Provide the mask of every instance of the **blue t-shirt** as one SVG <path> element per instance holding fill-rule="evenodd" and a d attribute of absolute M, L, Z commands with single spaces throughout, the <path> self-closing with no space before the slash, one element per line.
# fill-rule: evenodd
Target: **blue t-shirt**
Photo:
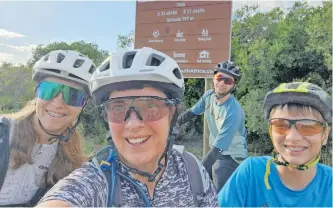
<path fill-rule="evenodd" d="M 267 161 L 272 157 L 266 156 L 261 157 L 250 157 L 243 161 L 227 182 L 218 195 L 218 200 L 221 207 L 229 206 L 240 207 L 303 207 L 332 207 L 332 167 L 322 164 L 317 164 L 317 171 L 315 176 L 305 189 L 297 191 L 292 190 L 285 186 L 282 182 L 277 171 L 276 165 L 273 162 L 270 167 L 271 168 L 271 172 L 268 178 L 269 184 L 271 188 L 270 190 L 267 189 L 264 182 L 264 178 Z"/>
<path fill-rule="evenodd" d="M 197 115 L 204 113 L 207 119 L 209 131 L 210 131 L 209 142 L 210 147 L 214 146 L 222 150 L 223 150 L 222 154 L 229 155 L 235 159 L 241 161 L 247 157 L 247 146 L 246 137 L 245 118 L 245 114 L 241 106 L 237 100 L 231 95 L 223 104 L 217 104 L 215 94 L 213 90 L 208 90 L 201 98 L 192 108 L 192 112 Z"/>

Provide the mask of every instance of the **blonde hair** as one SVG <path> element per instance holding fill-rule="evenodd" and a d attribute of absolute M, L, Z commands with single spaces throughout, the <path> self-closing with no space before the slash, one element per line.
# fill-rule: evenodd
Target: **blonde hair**
<path fill-rule="evenodd" d="M 13 161 L 13 168 L 16 169 L 20 167 L 26 163 L 33 164 L 32 153 L 33 148 L 36 142 L 36 136 L 33 129 L 33 117 L 36 112 L 36 99 L 28 102 L 26 106 L 18 112 L 12 114 L 2 115 L 14 120 L 14 131 L 12 137 L 12 141 L 10 145 L 10 156 Z M 68 175 L 77 168 L 81 167 L 86 158 L 83 151 L 82 144 L 83 139 L 76 129 L 74 133 L 70 138 L 69 142 L 66 143 L 59 141 L 57 151 L 55 157 L 52 162 L 48 170 L 44 176 L 41 182 L 42 186 L 53 185 L 61 179 Z"/>

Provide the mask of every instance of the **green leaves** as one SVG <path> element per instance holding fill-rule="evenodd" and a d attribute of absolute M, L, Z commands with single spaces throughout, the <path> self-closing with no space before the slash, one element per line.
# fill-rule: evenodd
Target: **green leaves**
<path fill-rule="evenodd" d="M 246 125 L 251 137 L 250 151 L 270 148 L 269 141 L 267 144 L 267 125 L 263 115 L 263 100 L 267 92 L 283 82 L 290 82 L 296 80 L 312 82 L 322 87 L 331 93 L 332 89 L 332 76 L 331 72 L 332 68 L 332 2 L 324 2 L 322 7 L 311 7 L 305 2 L 295 2 L 292 8 L 285 12 L 277 8 L 265 13 L 261 13 L 254 7 L 245 7 L 236 12 L 236 18 L 233 22 L 232 41 L 232 60 L 238 64 L 242 70 L 243 75 L 237 87 L 236 96 L 240 101 L 246 114 Z M 258 145 L 263 145 L 258 149 Z"/>

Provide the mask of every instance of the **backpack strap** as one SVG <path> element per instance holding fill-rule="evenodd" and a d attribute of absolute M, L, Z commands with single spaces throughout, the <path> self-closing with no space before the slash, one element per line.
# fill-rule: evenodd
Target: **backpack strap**
<path fill-rule="evenodd" d="M 9 146 L 9 133 L 10 123 L 8 119 L 4 117 L 0 117 L 0 191 L 1 189 L 5 179 L 6 174 L 8 169 L 9 161 L 9 153 L 10 155 Z"/>
<path fill-rule="evenodd" d="M 180 153 L 180 155 L 185 164 L 185 165 L 188 175 L 191 189 L 193 193 L 193 197 L 194 201 L 196 207 L 200 207 L 202 201 L 205 195 L 207 190 L 205 190 L 204 184 L 205 178 L 204 174 L 201 170 L 200 165 L 200 161 L 192 154 L 188 152 L 184 151 L 184 146 L 177 145 L 173 145 L 173 149 Z"/>
<path fill-rule="evenodd" d="M 93 162 L 97 168 L 98 168 L 103 172 L 106 179 L 108 183 L 108 189 L 112 188 L 111 187 L 111 171 L 110 169 L 106 170 L 103 170 L 100 168 L 102 161 L 108 160 L 107 159 L 109 155 L 109 149 L 113 147 L 109 146 L 106 146 L 96 153 L 96 157 L 94 159 L 93 157 Z M 121 205 L 122 192 L 121 191 L 121 182 L 120 177 L 117 173 L 116 175 L 115 194 L 114 201 L 112 202 L 112 206 L 115 207 L 120 207 Z"/>

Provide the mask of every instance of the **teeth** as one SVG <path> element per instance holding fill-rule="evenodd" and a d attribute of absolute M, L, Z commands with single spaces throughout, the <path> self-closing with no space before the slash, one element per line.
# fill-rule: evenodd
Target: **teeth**
<path fill-rule="evenodd" d="M 143 142 L 149 138 L 136 138 L 134 139 L 128 139 L 129 143 L 134 144 L 138 144 Z"/>
<path fill-rule="evenodd" d="M 291 147 L 287 146 L 287 150 L 288 149 L 292 151 L 298 152 L 303 150 L 305 148 L 301 147 Z"/>
<path fill-rule="evenodd" d="M 47 111 L 48 114 L 53 117 L 60 118 L 66 116 L 63 114 L 59 114 L 49 111 Z"/>

